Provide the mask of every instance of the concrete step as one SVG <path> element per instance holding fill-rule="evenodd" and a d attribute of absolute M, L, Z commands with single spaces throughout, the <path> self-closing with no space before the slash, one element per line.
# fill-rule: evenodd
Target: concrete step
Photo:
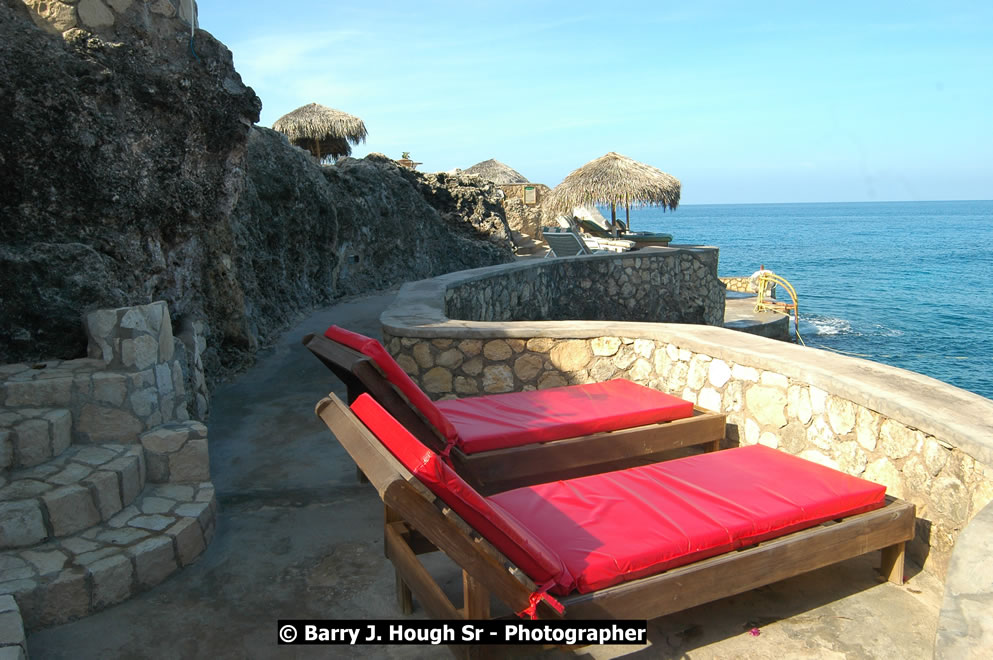
<path fill-rule="evenodd" d="M 164 423 L 189 420 L 182 367 L 176 359 L 142 368 L 111 369 L 101 360 L 87 358 L 64 361 L 53 361 L 31 365 L 17 364 L 0 366 L 0 417 L 42 409 L 63 409 L 71 411 L 71 439 L 77 444 L 134 443 L 140 434 Z M 0 430 L 7 427 L 0 419 Z"/>
<path fill-rule="evenodd" d="M 25 660 L 27 656 L 26 638 L 19 608 L 14 598 L 8 594 L 0 596 L 0 660 Z"/>
<path fill-rule="evenodd" d="M 31 547 L 49 539 L 69 536 L 109 519 L 135 500 L 145 486 L 146 472 L 144 450 L 140 445 L 108 445 L 72 446 L 55 458 L 35 467 L 12 471 L 6 477 L 6 482 L 0 490 L 0 549 Z"/>
<path fill-rule="evenodd" d="M 37 407 L 70 407 L 73 397 L 73 380 L 78 377 L 89 377 L 95 372 L 106 368 L 103 362 L 95 359 L 80 359 L 67 361 L 49 361 L 30 365 L 26 364 L 10 364 L 0 366 L 0 407 L 6 408 Z"/>
<path fill-rule="evenodd" d="M 0 470 L 28 468 L 42 463 L 58 456 L 70 446 L 72 441 L 72 416 L 70 411 L 66 409 L 21 408 L 0 410 Z"/>
<path fill-rule="evenodd" d="M 170 575 L 193 562 L 204 550 L 214 533 L 217 508 L 213 485 L 207 482 L 198 484 L 173 484 L 151 485 L 132 503 L 110 519 L 68 537 L 55 539 L 33 548 L 0 551 L 0 599 L 9 593 L 17 601 L 25 628 L 32 630 L 59 624 L 83 617 L 129 598 L 160 583 Z"/>

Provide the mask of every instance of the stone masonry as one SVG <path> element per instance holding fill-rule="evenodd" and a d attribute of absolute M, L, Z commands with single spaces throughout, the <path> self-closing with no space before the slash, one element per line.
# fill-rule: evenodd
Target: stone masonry
<path fill-rule="evenodd" d="M 724 319 L 725 288 L 717 277 L 718 251 L 714 248 L 687 249 L 647 249 L 618 258 L 561 258 L 542 260 L 525 268 L 509 269 L 494 277 L 470 278 L 449 288 L 445 294 L 445 308 L 448 318 L 475 321 L 575 320 L 625 320 L 694 323 L 721 325 Z"/>
<path fill-rule="evenodd" d="M 167 304 L 159 302 L 141 306 L 95 311 L 85 317 L 90 357 L 68 361 L 0 366 L 0 607 L 0 619 L 24 618 L 19 634 L 0 639 L 0 647 L 18 648 L 24 654 L 23 631 L 62 623 L 110 606 L 156 584 L 201 555 L 213 534 L 217 506 L 210 477 L 206 426 L 189 415 L 206 413 L 206 401 L 199 401 L 204 344 L 194 325 L 188 332 L 189 347 L 173 335 Z"/>
<path fill-rule="evenodd" d="M 720 278 L 721 282 L 725 284 L 727 291 L 753 294 L 757 293 L 757 280 L 749 276 L 737 276 L 733 277 L 724 277 Z M 768 285 L 767 290 L 769 297 L 776 298 L 776 290 L 777 286 L 774 281 Z"/>
<path fill-rule="evenodd" d="M 153 16 L 157 21 L 182 22 L 188 25 L 195 20 L 195 3 L 190 3 L 193 7 L 194 16 L 188 16 L 189 6 L 179 0 L 22 0 L 36 25 L 51 33 L 62 33 L 73 28 L 79 28 L 103 34 L 113 34 L 117 24 L 127 12 L 131 21 L 137 15 L 147 21 Z"/>
<path fill-rule="evenodd" d="M 993 470 L 940 439 L 817 387 L 747 363 L 727 361 L 662 340 L 607 335 L 588 339 L 532 338 L 460 339 L 456 337 L 427 339 L 389 335 L 386 346 L 401 366 L 433 399 L 540 389 L 623 378 L 684 398 L 704 408 L 728 413 L 728 444 L 764 444 L 887 486 L 889 494 L 911 501 L 917 506 L 918 536 L 910 545 L 911 556 L 942 577 L 957 535 L 971 517 L 993 499 Z"/>
<path fill-rule="evenodd" d="M 164 301 L 146 305 L 110 310 L 98 310 L 87 315 L 85 324 L 89 341 L 89 357 L 73 360 L 0 366 L 0 429 L 11 429 L 12 453 L 0 448 L 0 467 L 28 467 L 50 457 L 57 447 L 47 449 L 32 440 L 46 422 L 51 427 L 53 443 L 69 442 L 59 429 L 72 428 L 69 437 L 75 443 L 136 442 L 141 433 L 164 423 L 191 419 L 187 396 L 187 371 L 192 373 L 188 380 L 195 385 L 194 413 L 202 419 L 208 405 L 199 403 L 206 390 L 200 357 L 202 339 L 192 336 L 193 347 L 188 349 L 173 337 L 168 311 Z"/>
<path fill-rule="evenodd" d="M 918 532 L 908 551 L 928 571 L 943 579 L 958 534 L 993 498 L 993 453 L 984 443 L 993 419 L 993 403 L 934 380 L 899 369 L 718 328 L 695 325 L 585 321 L 467 322 L 451 318 L 451 290 L 464 290 L 454 275 L 407 285 L 382 317 L 384 342 L 399 364 L 434 399 L 538 389 L 624 378 L 691 401 L 701 407 L 728 414 L 727 445 L 762 444 L 886 485 L 890 494 L 913 502 L 917 506 Z M 507 298 L 474 313 L 465 307 L 481 299 L 463 295 L 457 310 L 461 318 L 486 319 L 507 304 L 536 309 L 552 304 L 544 298 L 549 288 L 522 286 L 535 276 L 513 271 L 505 285 L 487 280 L 488 289 Z M 477 291 L 477 277 L 470 272 L 462 275 Z"/>

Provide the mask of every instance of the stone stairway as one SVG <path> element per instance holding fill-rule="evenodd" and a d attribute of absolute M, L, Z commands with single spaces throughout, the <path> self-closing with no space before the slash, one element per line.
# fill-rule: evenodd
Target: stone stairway
<path fill-rule="evenodd" d="M 157 584 L 198 557 L 212 538 L 216 513 L 214 490 L 210 482 L 206 426 L 189 419 L 185 370 L 164 302 L 144 306 L 94 312 L 87 317 L 91 357 L 77 360 L 0 366 L 0 657 L 26 657 L 23 632 L 70 621 L 122 601 Z"/>
<path fill-rule="evenodd" d="M 515 248 L 515 254 L 522 256 L 527 256 L 541 253 L 547 250 L 547 243 L 515 230 L 512 233 L 512 237 Z"/>

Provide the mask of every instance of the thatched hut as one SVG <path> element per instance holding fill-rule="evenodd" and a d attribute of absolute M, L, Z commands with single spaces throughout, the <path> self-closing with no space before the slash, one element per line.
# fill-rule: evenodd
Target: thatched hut
<path fill-rule="evenodd" d="M 676 210 L 679 202 L 681 187 L 680 181 L 674 177 L 653 167 L 614 152 L 610 152 L 571 172 L 552 192 L 545 202 L 546 207 L 555 212 L 570 213 L 575 206 L 611 205 L 611 225 L 616 225 L 616 208 L 619 203 L 629 209 L 631 204 L 655 206 Z M 628 215 L 628 229 L 631 222 Z"/>
<path fill-rule="evenodd" d="M 308 150 L 320 161 L 330 158 L 334 160 L 351 154 L 351 147 L 349 143 L 356 145 L 366 139 L 367 131 L 363 121 L 359 118 L 344 112 L 315 103 L 311 103 L 295 110 L 278 119 L 273 125 L 274 129 L 286 135 L 293 144 Z"/>
<path fill-rule="evenodd" d="M 464 174 L 477 175 L 484 179 L 499 185 L 520 184 L 524 184 L 528 183 L 528 179 L 518 172 L 505 164 L 494 159 L 490 159 L 476 164 L 465 170 Z"/>
<path fill-rule="evenodd" d="M 536 205 L 540 204 L 550 189 L 542 184 L 531 183 L 525 176 L 507 165 L 494 159 L 490 159 L 476 164 L 461 172 L 465 174 L 478 176 L 482 179 L 496 184 L 501 188 L 508 199 L 517 198 L 522 200 L 525 205 Z"/>

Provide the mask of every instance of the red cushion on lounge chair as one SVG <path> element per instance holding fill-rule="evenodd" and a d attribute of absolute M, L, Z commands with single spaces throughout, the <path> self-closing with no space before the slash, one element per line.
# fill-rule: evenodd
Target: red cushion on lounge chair
<path fill-rule="evenodd" d="M 410 403 L 442 436 L 446 441 L 453 442 L 457 439 L 457 432 L 454 426 L 417 385 L 409 377 L 380 343 L 375 339 L 332 325 L 324 333 L 325 337 L 344 345 L 372 359 L 390 383 L 396 387 Z"/>
<path fill-rule="evenodd" d="M 486 500 L 444 463 L 442 459 L 413 436 L 368 394 L 361 394 L 351 406 L 352 411 L 404 466 L 470 525 L 494 545 L 540 586 L 547 583 L 559 585 L 567 592 L 571 589 L 572 581 L 560 558 L 497 504 Z"/>
<path fill-rule="evenodd" d="M 594 433 L 612 431 L 689 417 L 694 413 L 692 403 L 624 379 L 614 379 L 607 382 L 441 401 L 434 404 L 457 429 L 457 444 L 467 454 L 576 437 Z"/>
<path fill-rule="evenodd" d="M 587 593 L 812 526 L 828 520 L 883 507 L 886 487 L 759 445 L 710 453 L 626 470 L 517 489 L 490 496 L 488 501 L 498 503 L 561 557 L 580 592 Z"/>

